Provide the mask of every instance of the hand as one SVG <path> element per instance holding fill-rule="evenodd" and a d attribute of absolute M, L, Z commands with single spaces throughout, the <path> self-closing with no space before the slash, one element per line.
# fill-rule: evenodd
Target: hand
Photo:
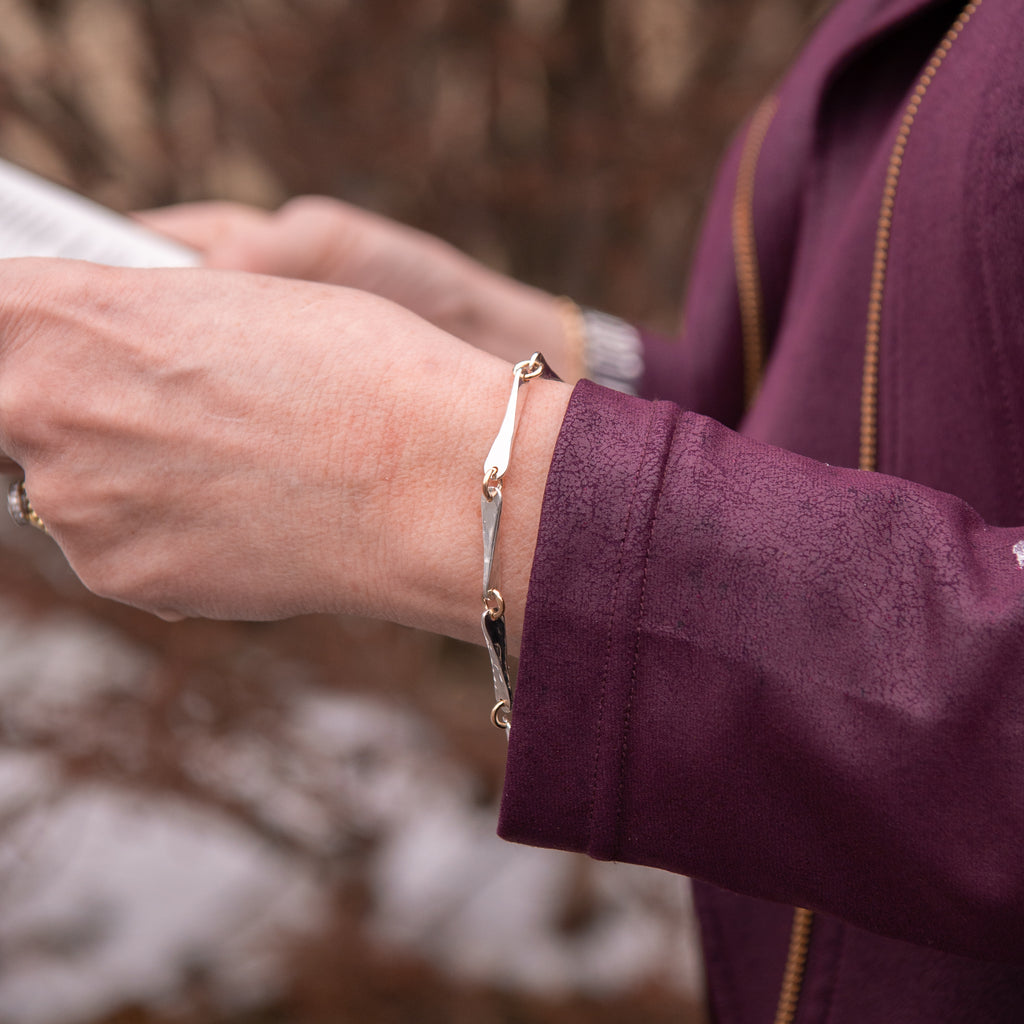
<path fill-rule="evenodd" d="M 491 271 L 435 237 L 339 201 L 320 197 L 303 197 L 290 201 L 274 214 L 235 203 L 218 202 L 185 204 L 135 215 L 144 224 L 204 253 L 205 265 L 349 286 L 376 294 L 401 305 L 444 330 L 512 363 L 528 356 L 534 349 L 543 351 L 554 368 L 567 380 L 572 371 L 557 306 L 552 296 Z"/>
<path fill-rule="evenodd" d="M 475 639 L 478 628 L 481 544 L 478 508 L 482 460 L 503 414 L 510 368 L 452 338 L 392 303 L 348 289 L 257 275 L 205 270 L 128 270 L 60 260 L 0 261 L 0 448 L 23 467 L 32 503 L 86 585 L 98 593 L 172 617 L 274 618 L 310 611 L 354 611 Z M 503 527 L 510 573 L 504 579 L 521 618 L 546 472 L 567 397 L 564 384 L 535 383 L 517 441 L 517 498 Z"/>

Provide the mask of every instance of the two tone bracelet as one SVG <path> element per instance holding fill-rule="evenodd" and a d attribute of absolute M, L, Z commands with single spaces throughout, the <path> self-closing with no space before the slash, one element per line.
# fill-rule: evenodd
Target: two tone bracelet
<path fill-rule="evenodd" d="M 481 503 L 483 546 L 482 629 L 490 660 L 496 702 L 491 712 L 491 723 L 508 734 L 511 728 L 512 692 L 508 663 L 504 599 L 494 583 L 496 550 L 503 500 L 503 481 L 509 465 L 517 420 L 518 397 L 521 386 L 532 380 L 541 379 L 560 380 L 548 366 L 543 356 L 538 352 L 514 366 L 511 390 L 503 420 L 485 461 Z"/>

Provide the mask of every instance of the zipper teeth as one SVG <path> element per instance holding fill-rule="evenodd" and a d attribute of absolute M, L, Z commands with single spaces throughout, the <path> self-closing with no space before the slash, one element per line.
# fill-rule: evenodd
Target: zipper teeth
<path fill-rule="evenodd" d="M 754 230 L 753 203 L 756 172 L 762 145 L 778 107 L 777 96 L 769 96 L 756 110 L 751 120 L 741 155 L 732 213 L 732 230 L 743 343 L 744 379 L 744 399 L 746 409 L 751 406 L 759 388 L 763 372 L 765 347 L 762 291 Z"/>
<path fill-rule="evenodd" d="M 805 908 L 797 908 L 794 913 L 783 981 L 773 1024 L 792 1024 L 795 1018 L 805 971 L 814 916 L 812 911 Z"/>
<path fill-rule="evenodd" d="M 919 79 L 908 103 L 889 160 L 885 181 L 882 204 L 877 226 L 868 311 L 861 396 L 860 423 L 859 469 L 873 472 L 877 467 L 879 367 L 882 314 L 894 205 L 907 143 L 924 96 L 953 45 L 983 0 L 976 0 L 967 4 L 934 52 Z"/>

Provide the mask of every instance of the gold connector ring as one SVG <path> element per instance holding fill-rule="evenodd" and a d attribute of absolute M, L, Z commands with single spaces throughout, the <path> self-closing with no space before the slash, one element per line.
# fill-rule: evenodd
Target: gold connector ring
<path fill-rule="evenodd" d="M 522 380 L 527 380 L 534 379 L 543 373 L 546 365 L 544 360 L 539 352 L 535 352 L 528 360 L 521 361 L 514 366 L 514 373 L 520 374 Z"/>
<path fill-rule="evenodd" d="M 500 592 L 495 588 L 490 588 L 484 596 L 484 606 L 491 620 L 495 621 L 499 619 L 504 615 L 505 609 L 505 602 Z"/>
<path fill-rule="evenodd" d="M 501 483 L 497 467 L 492 467 L 485 476 L 482 488 L 485 499 L 489 502 L 492 502 L 497 492 L 500 492 Z"/>
<path fill-rule="evenodd" d="M 506 700 L 500 700 L 493 707 L 490 714 L 490 719 L 493 725 L 500 730 L 509 731 L 511 723 L 510 719 L 511 709 L 509 704 Z"/>

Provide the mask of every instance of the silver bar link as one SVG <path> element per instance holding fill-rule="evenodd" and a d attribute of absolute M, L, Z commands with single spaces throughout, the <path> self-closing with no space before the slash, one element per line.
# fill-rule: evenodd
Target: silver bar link
<path fill-rule="evenodd" d="M 481 497 L 481 515 L 483 527 L 483 544 L 484 556 L 482 598 L 487 602 L 495 559 L 497 538 L 499 529 L 502 505 L 502 494 L 500 485 L 490 487 L 491 498 L 486 494 Z"/>
<path fill-rule="evenodd" d="M 506 626 L 503 616 L 495 618 L 485 608 L 481 620 L 482 626 L 490 661 L 497 709 L 499 705 L 504 705 L 504 711 L 500 719 L 492 712 L 492 720 L 496 726 L 505 730 L 506 734 L 510 733 L 511 723 L 510 718 L 512 703 L 512 695 L 507 656 Z"/>
<path fill-rule="evenodd" d="M 481 498 L 481 514 L 483 529 L 484 562 L 482 596 L 484 608 L 481 619 L 482 629 L 490 660 L 496 705 L 491 717 L 494 724 L 508 732 L 510 728 L 509 715 L 512 697 L 507 657 L 506 632 L 503 613 L 504 605 L 499 593 L 491 588 L 491 579 L 495 561 L 496 546 L 502 506 L 501 482 L 487 488 Z M 503 713 L 498 717 L 499 708 L 503 708 Z"/>
<path fill-rule="evenodd" d="M 549 369 L 540 353 L 535 353 L 532 357 L 514 366 L 511 392 L 500 428 L 485 460 L 481 502 L 484 559 L 482 592 L 483 608 L 481 619 L 482 629 L 489 656 L 496 703 L 491 712 L 491 723 L 504 731 L 507 739 L 511 729 L 512 691 L 508 661 L 504 599 L 492 583 L 495 568 L 497 543 L 502 507 L 502 483 L 509 464 L 516 426 L 518 394 L 523 382 L 539 377 L 558 379 Z"/>

